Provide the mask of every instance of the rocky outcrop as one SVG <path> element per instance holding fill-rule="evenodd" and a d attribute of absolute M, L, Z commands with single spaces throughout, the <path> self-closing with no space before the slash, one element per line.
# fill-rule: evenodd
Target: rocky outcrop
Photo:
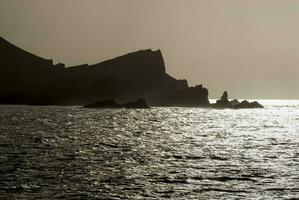
<path fill-rule="evenodd" d="M 224 107 L 222 108 L 231 107 L 232 105 L 232 104 L 228 99 L 228 95 L 227 91 L 225 91 L 220 99 L 216 101 L 216 102 L 215 106 L 218 107 Z"/>
<path fill-rule="evenodd" d="M 145 99 L 139 99 L 136 101 L 129 102 L 122 104 L 118 103 L 111 99 L 109 100 L 101 101 L 94 103 L 83 106 L 85 108 L 120 108 L 137 109 L 146 109 L 150 107 L 147 104 Z"/>
<path fill-rule="evenodd" d="M 237 99 L 233 99 L 235 100 L 230 101 L 231 106 L 235 106 L 239 104 L 240 103 Z"/>
<path fill-rule="evenodd" d="M 255 101 L 254 102 L 250 102 L 246 100 L 240 102 L 236 99 L 229 101 L 228 96 L 228 95 L 227 91 L 225 91 L 222 96 L 219 100 L 217 100 L 215 104 L 211 104 L 211 107 L 214 108 L 225 108 L 242 109 L 259 108 L 263 108 L 263 106 L 259 103 Z"/>
<path fill-rule="evenodd" d="M 233 106 L 232 108 L 237 109 L 243 109 L 258 108 L 264 108 L 261 104 L 256 101 L 252 102 L 250 102 L 246 100 L 242 101 L 242 102 L 238 104 Z"/>

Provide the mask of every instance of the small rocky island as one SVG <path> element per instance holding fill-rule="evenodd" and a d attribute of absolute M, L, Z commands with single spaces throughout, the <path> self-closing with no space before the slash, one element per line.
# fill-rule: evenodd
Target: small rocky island
<path fill-rule="evenodd" d="M 49 59 L 45 59 L 30 53 L 14 45 L 0 37 L 0 104 L 50 105 L 83 105 L 87 108 L 146 108 L 150 106 L 195 107 L 224 108 L 261 108 L 262 106 L 258 102 L 238 101 L 229 101 L 227 91 L 215 104 L 211 104 L 208 97 L 209 93 L 208 89 L 200 85 L 193 87 L 189 86 L 187 80 L 179 80 L 166 73 L 166 69 L 161 50 L 153 51 L 150 49 L 134 52 L 92 65 L 85 64 L 76 66 L 68 67 L 61 63 L 53 64 L 53 60 Z M 121 104 L 116 102 L 128 102 Z"/>
<path fill-rule="evenodd" d="M 241 109 L 259 108 L 264 108 L 261 104 L 256 101 L 252 102 L 245 100 L 241 102 L 240 102 L 236 99 L 229 101 L 228 96 L 228 95 L 227 91 L 225 91 L 222 96 L 219 100 L 217 100 L 215 104 L 211 104 L 211 107 L 214 108 L 224 108 Z"/>

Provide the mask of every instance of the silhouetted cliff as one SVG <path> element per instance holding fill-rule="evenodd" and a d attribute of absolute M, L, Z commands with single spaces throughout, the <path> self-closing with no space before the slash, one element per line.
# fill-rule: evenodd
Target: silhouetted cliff
<path fill-rule="evenodd" d="M 64 105 L 86 103 L 95 98 L 99 98 L 103 96 L 114 96 L 116 91 L 116 86 L 113 77 L 93 73 L 89 71 L 85 71 L 81 76 L 64 67 L 64 64 L 53 65 L 52 60 L 44 59 L 27 52 L 13 45 L 1 38 L 0 39 L 0 92 L 0 102 L 8 104 L 38 104 L 45 105 L 60 104 Z"/>
<path fill-rule="evenodd" d="M 198 85 L 194 87 L 189 87 L 175 91 L 175 92 L 168 94 L 160 95 L 162 96 L 153 99 L 152 104 L 152 105 L 161 106 L 176 106 L 197 107 L 205 107 L 210 105 L 209 98 L 208 100 L 208 95 L 209 93 L 207 88 L 205 88 L 201 85 Z"/>
<path fill-rule="evenodd" d="M 143 50 L 132 53 L 93 65 L 84 65 L 65 68 L 64 64 L 53 65 L 52 60 L 44 59 L 23 50 L 11 44 L 2 38 L 0 38 L 0 103 L 5 104 L 64 105 L 82 105 L 108 99 L 112 99 L 121 102 L 133 101 L 140 98 L 144 98 L 150 105 L 163 106 L 175 105 L 176 106 L 200 106 L 209 104 L 207 89 L 199 86 L 190 89 L 186 80 L 177 80 L 169 75 L 165 71 L 165 65 L 161 51 Z"/>

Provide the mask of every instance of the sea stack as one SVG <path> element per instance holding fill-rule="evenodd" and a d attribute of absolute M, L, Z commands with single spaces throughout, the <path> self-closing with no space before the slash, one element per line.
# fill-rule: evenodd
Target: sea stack
<path fill-rule="evenodd" d="M 245 100 L 241 102 L 240 102 L 236 99 L 229 101 L 228 96 L 228 95 L 227 91 L 225 91 L 222 96 L 219 100 L 217 100 L 215 104 L 211 104 L 211 107 L 214 108 L 224 108 L 241 109 L 258 108 L 263 108 L 263 106 L 261 104 L 256 101 L 252 102 Z"/>
<path fill-rule="evenodd" d="M 227 107 L 231 107 L 233 105 L 229 102 L 228 98 L 228 94 L 227 91 L 224 91 L 223 95 L 222 96 L 219 100 L 216 101 L 216 106 L 219 107 L 225 107 L 223 108 Z"/>

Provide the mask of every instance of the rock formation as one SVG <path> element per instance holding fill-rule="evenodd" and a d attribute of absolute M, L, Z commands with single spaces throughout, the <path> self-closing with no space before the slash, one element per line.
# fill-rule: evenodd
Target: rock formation
<path fill-rule="evenodd" d="M 227 91 L 225 91 L 220 99 L 216 101 L 216 102 L 215 106 L 218 107 L 222 107 L 226 108 L 227 107 L 231 107 L 232 105 L 232 104 L 228 99 L 228 95 Z"/>
<path fill-rule="evenodd" d="M 230 100 L 231 106 L 235 106 L 240 103 L 237 99 L 235 99 L 231 101 Z"/>
<path fill-rule="evenodd" d="M 250 102 L 246 100 L 245 100 L 240 103 L 232 107 L 232 108 L 237 109 L 242 109 L 257 108 L 264 108 L 261 104 L 256 101 L 252 102 Z"/>
<path fill-rule="evenodd" d="M 229 101 L 228 96 L 228 95 L 227 91 L 225 91 L 222 96 L 219 100 L 217 100 L 215 104 L 211 104 L 211 107 L 214 108 L 231 108 L 235 109 L 256 108 L 263 108 L 263 106 L 257 102 L 256 101 L 252 102 L 247 101 L 247 100 L 240 102 L 236 99 Z"/>

